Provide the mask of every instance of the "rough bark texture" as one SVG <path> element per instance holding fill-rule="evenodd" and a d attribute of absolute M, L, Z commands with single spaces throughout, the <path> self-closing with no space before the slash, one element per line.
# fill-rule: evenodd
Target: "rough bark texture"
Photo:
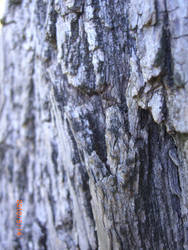
<path fill-rule="evenodd" d="M 105 250 L 138 250 L 142 249 L 163 250 L 188 249 L 188 56 L 188 4 L 187 0 L 39 0 L 7 0 L 1 38 L 0 159 L 0 199 L 1 203 L 0 234 L 0 249 L 15 249 L 92 250 L 96 249 Z M 16 236 L 16 202 L 19 198 L 23 200 L 23 236 Z"/>

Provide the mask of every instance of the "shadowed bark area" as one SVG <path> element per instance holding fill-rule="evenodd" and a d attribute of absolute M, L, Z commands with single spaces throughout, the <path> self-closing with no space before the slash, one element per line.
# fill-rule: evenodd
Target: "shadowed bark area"
<path fill-rule="evenodd" d="M 188 88 L 188 38 L 187 33 L 188 5 L 187 1 L 153 0 L 96 0 L 7 0 L 4 17 L 1 21 L 0 96 L 0 188 L 1 216 L 0 249 L 69 250 L 180 250 L 188 248 Z M 17 223 L 17 200 L 23 200 L 21 222 Z M 17 234 L 20 225 L 22 236 Z"/>

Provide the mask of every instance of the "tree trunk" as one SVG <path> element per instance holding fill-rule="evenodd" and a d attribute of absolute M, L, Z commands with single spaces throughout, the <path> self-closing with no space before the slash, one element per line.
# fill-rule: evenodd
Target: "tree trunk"
<path fill-rule="evenodd" d="M 179 1 L 163 0 L 62 0 L 7 0 L 5 14 L 2 20 L 1 43 L 0 136 L 0 184 L 1 218 L 0 249 L 9 249 L 98 250 L 176 250 L 188 249 L 188 56 L 188 4 L 186 0 Z M 17 200 L 22 200 L 21 222 L 17 222 Z"/>

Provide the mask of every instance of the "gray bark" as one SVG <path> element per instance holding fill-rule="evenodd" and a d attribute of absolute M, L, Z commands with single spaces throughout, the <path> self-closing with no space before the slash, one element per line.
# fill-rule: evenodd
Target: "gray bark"
<path fill-rule="evenodd" d="M 1 204 L 0 233 L 0 249 L 45 249 L 118 250 L 163 249 L 176 250 L 188 249 L 188 56 L 188 4 L 186 0 L 125 0 L 62 0 L 7 0 L 5 15 L 2 20 L 1 45 L 0 138 L 0 200 Z M 17 236 L 16 213 L 16 200 L 23 200 L 23 236 Z"/>

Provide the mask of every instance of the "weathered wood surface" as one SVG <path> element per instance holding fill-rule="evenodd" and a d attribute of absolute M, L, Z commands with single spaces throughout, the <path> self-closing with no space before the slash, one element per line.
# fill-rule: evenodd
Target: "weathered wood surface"
<path fill-rule="evenodd" d="M 0 205 L 0 249 L 20 249 L 87 250 L 91 249 L 110 250 L 146 250 L 176 250 L 188 249 L 188 58 L 188 2 L 184 0 L 128 0 L 63 0 L 7 0 L 1 38 L 0 132 Z M 19 198 L 23 200 L 23 236 L 16 236 L 16 202 Z"/>

